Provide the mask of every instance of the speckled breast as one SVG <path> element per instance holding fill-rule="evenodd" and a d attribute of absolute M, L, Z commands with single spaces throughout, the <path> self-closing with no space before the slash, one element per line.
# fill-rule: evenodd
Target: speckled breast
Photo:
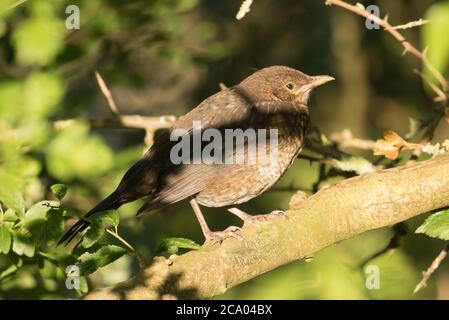
<path fill-rule="evenodd" d="M 265 125 L 263 129 L 267 129 L 267 137 L 266 145 L 267 149 L 265 153 L 258 153 L 255 157 L 257 161 L 249 161 L 250 157 L 245 157 L 245 163 L 241 164 L 224 164 L 217 166 L 217 170 L 212 179 L 207 183 L 207 187 L 196 196 L 197 201 L 202 205 L 213 207 L 221 207 L 230 206 L 246 202 L 264 192 L 277 182 L 292 164 L 300 152 L 302 148 L 309 120 L 307 112 L 298 112 L 293 114 L 280 114 L 274 115 L 265 121 Z M 273 136 L 269 136 L 270 129 L 277 129 L 277 144 L 272 142 Z"/>

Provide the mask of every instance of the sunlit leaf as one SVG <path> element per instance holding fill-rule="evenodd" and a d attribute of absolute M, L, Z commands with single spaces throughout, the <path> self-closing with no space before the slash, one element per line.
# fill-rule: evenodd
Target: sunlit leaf
<path fill-rule="evenodd" d="M 419 233 L 423 233 L 429 236 L 434 238 L 438 238 L 444 240 L 449 240 L 449 210 L 445 210 L 436 213 L 427 218 L 423 224 L 414 232 Z"/>
<path fill-rule="evenodd" d="M 101 212 L 100 212 L 96 214 L 93 218 L 94 220 L 103 222 L 107 225 L 112 225 L 110 226 L 116 227 L 118 226 L 120 217 L 118 211 L 116 210 L 109 210 Z"/>
<path fill-rule="evenodd" d="M 158 247 L 157 252 L 161 252 L 166 251 L 170 253 L 177 253 L 178 249 L 189 249 L 196 250 L 200 248 L 201 246 L 192 240 L 184 238 L 169 238 L 165 239 L 160 243 Z"/>
<path fill-rule="evenodd" d="M 67 186 L 63 184 L 55 184 L 50 187 L 50 188 L 53 194 L 58 200 L 62 200 L 65 196 L 67 192 Z"/>
<path fill-rule="evenodd" d="M 105 228 L 101 222 L 97 221 L 90 224 L 90 225 L 87 229 L 82 241 L 81 246 L 84 248 L 89 248 L 94 245 L 97 241 L 101 239 L 105 233 Z"/>
<path fill-rule="evenodd" d="M 88 275 L 94 272 L 98 269 L 107 265 L 116 260 L 122 256 L 127 253 L 127 250 L 118 246 L 110 245 L 101 248 L 97 251 L 93 253 L 86 252 L 79 257 L 79 263 L 77 264 L 80 269 L 80 274 L 84 276 Z"/>
<path fill-rule="evenodd" d="M 0 168 L 0 202 L 4 203 L 7 207 L 12 209 L 20 215 L 22 215 L 24 211 L 24 199 L 22 194 L 22 190 L 24 186 L 24 182 L 21 178 L 11 174 L 5 171 Z"/>
<path fill-rule="evenodd" d="M 55 107 L 61 100 L 64 94 L 64 86 L 60 77 L 53 73 L 34 72 L 25 80 L 23 88 L 25 103 L 28 117 L 32 116 L 34 118 L 42 118 L 51 114 Z"/>
<path fill-rule="evenodd" d="M 58 205 L 55 201 L 41 201 L 34 205 L 26 212 L 25 217 L 25 222 L 24 226 L 33 236 L 37 238 L 41 238 L 45 236 L 46 228 L 47 212 Z"/>
<path fill-rule="evenodd" d="M 86 179 L 99 176 L 111 169 L 113 165 L 113 155 L 111 150 L 103 141 L 99 136 L 93 136 L 88 134 L 88 126 L 82 123 L 77 123 L 61 131 L 51 143 L 48 147 L 48 151 L 46 160 L 50 174 L 62 181 L 69 181 L 75 178 Z"/>
<path fill-rule="evenodd" d="M 2 81 L 0 84 L 0 117 L 10 122 L 16 121 L 20 119 L 23 115 L 23 109 L 24 101 L 22 93 L 22 86 L 20 82 L 16 81 Z"/>
<path fill-rule="evenodd" d="M 21 23 L 15 30 L 12 37 L 17 59 L 20 64 L 27 65 L 39 65 L 43 66 L 52 62 L 64 46 L 64 37 L 67 30 L 62 21 L 51 17 L 31 18 Z"/>
<path fill-rule="evenodd" d="M 0 253 L 3 253 L 7 254 L 10 250 L 11 246 L 11 242 L 12 238 L 10 231 L 7 229 L 5 225 L 1 224 L 0 225 Z"/>
<path fill-rule="evenodd" d="M 23 259 L 18 256 L 9 254 L 8 257 L 9 262 L 9 266 L 1 271 L 0 274 L 0 281 L 5 278 L 15 273 L 23 264 Z"/>
<path fill-rule="evenodd" d="M 18 220 L 19 219 L 14 210 L 10 209 L 9 209 L 4 213 L 3 220 L 6 222 L 14 222 Z"/>
<path fill-rule="evenodd" d="M 40 255 L 41 255 L 62 267 L 65 271 L 65 269 L 68 265 L 72 265 L 76 263 L 77 259 L 71 254 L 64 252 L 42 252 L 41 250 Z"/>
<path fill-rule="evenodd" d="M 444 35 L 449 33 L 449 1 L 437 3 L 430 7 L 424 17 L 431 22 L 422 26 L 423 47 L 428 47 L 427 54 L 429 60 L 440 72 L 444 73 L 449 66 L 449 37 L 445 36 Z"/>
<path fill-rule="evenodd" d="M 29 257 L 33 257 L 35 252 L 35 245 L 31 237 L 21 233 L 18 231 L 16 231 L 12 233 L 13 239 L 12 251 L 21 256 L 23 255 Z"/>
<path fill-rule="evenodd" d="M 64 218 L 61 210 L 55 209 L 50 209 L 46 214 L 47 221 L 46 222 L 46 236 L 48 241 L 58 241 L 59 239 L 62 235 L 64 231 Z"/>

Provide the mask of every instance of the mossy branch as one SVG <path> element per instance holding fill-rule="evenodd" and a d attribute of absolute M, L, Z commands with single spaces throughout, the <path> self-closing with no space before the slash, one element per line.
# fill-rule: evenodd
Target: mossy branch
<path fill-rule="evenodd" d="M 133 278 L 117 285 L 94 291 L 86 295 L 83 299 L 159 299 L 174 296 L 181 299 L 200 299 L 209 298 L 223 293 L 228 289 L 285 264 L 308 256 L 330 245 L 370 230 L 392 225 L 438 208 L 449 206 L 449 154 L 407 166 L 380 171 L 349 179 L 331 187 L 325 188 L 303 201 L 295 204 L 287 213 L 287 219 L 269 221 L 247 226 L 242 229 L 243 242 L 230 238 L 219 244 L 208 245 L 198 250 L 170 258 L 156 257 L 151 265 L 142 270 Z"/>

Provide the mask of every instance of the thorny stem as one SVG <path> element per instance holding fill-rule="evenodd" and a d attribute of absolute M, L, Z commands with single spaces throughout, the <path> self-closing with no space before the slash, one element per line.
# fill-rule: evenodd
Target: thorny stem
<path fill-rule="evenodd" d="M 431 275 L 436 271 L 443 260 L 444 260 L 448 253 L 449 249 L 449 244 L 447 244 L 444 249 L 440 252 L 429 267 L 424 273 L 423 271 L 423 277 L 422 279 L 415 288 L 412 294 L 416 294 L 416 293 L 427 285 L 427 282 Z"/>
<path fill-rule="evenodd" d="M 449 92 L 449 84 L 443 76 L 431 63 L 428 59 L 426 55 L 415 47 L 394 27 L 389 23 L 387 17 L 382 19 L 372 14 L 364 9 L 363 7 L 349 4 L 344 1 L 340 0 L 326 0 L 325 4 L 330 6 L 333 5 L 338 6 L 352 12 L 364 17 L 383 27 L 385 31 L 386 31 L 396 39 L 404 48 L 404 54 L 409 52 L 417 58 L 428 68 L 431 73 L 440 84 L 444 92 L 447 100 L 447 92 Z"/>

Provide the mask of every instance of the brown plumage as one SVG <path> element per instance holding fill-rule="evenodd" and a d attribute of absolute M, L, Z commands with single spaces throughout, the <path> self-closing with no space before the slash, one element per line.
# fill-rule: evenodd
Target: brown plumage
<path fill-rule="evenodd" d="M 256 72 L 235 86 L 212 95 L 184 116 L 180 117 L 169 131 L 157 137 L 153 145 L 143 157 L 127 171 L 116 190 L 85 215 L 86 218 L 98 212 L 119 207 L 123 204 L 149 195 L 149 201 L 139 210 L 138 214 L 166 206 L 189 198 L 207 241 L 228 235 L 238 237 L 234 232 L 238 227 L 231 227 L 222 232 L 213 232 L 209 230 L 202 215 L 198 204 L 213 207 L 227 207 L 228 211 L 238 216 L 246 223 L 278 217 L 276 212 L 266 215 L 251 216 L 232 206 L 248 201 L 261 194 L 273 185 L 291 165 L 302 148 L 309 121 L 307 102 L 311 89 L 332 80 L 329 76 L 310 77 L 292 68 L 281 66 L 273 66 Z M 170 156 L 171 149 L 178 143 L 169 137 L 177 129 L 184 129 L 189 138 L 194 134 L 194 121 L 201 121 L 202 130 L 212 128 L 217 129 L 222 135 L 221 145 L 224 150 L 226 129 L 267 129 L 267 137 L 252 141 L 248 136 L 242 149 L 245 156 L 243 163 L 198 163 L 174 164 Z M 80 220 L 64 235 L 60 242 L 69 242 L 89 225 L 88 220 Z M 267 148 L 266 153 L 257 153 L 248 146 L 254 142 L 258 145 L 263 141 Z M 277 129 L 277 143 L 276 150 L 269 149 L 273 138 L 269 136 L 269 129 Z M 201 142 L 202 151 L 209 142 Z M 238 151 L 236 146 L 230 153 L 235 155 Z M 249 161 L 250 156 L 254 156 L 256 161 Z M 276 155 L 273 159 L 271 152 Z"/>

